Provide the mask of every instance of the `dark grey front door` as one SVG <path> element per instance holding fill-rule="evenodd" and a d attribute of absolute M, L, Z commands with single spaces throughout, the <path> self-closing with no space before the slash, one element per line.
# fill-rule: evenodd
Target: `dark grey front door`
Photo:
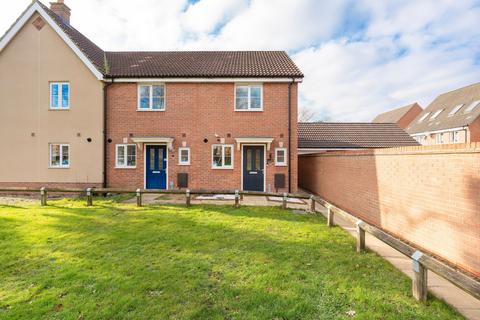
<path fill-rule="evenodd" d="M 243 190 L 250 191 L 264 191 L 264 146 L 243 146 Z"/>

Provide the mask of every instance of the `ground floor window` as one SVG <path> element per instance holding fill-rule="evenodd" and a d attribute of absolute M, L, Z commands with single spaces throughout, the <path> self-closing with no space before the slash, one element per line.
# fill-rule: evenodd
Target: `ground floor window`
<path fill-rule="evenodd" d="M 436 143 L 439 144 L 443 144 L 444 142 L 444 133 L 437 133 L 436 136 Z"/>
<path fill-rule="evenodd" d="M 275 165 L 278 166 L 286 166 L 287 164 L 287 157 L 286 148 L 276 148 L 275 151 Z"/>
<path fill-rule="evenodd" d="M 179 165 L 190 165 L 190 148 L 182 147 L 183 148 L 179 148 Z"/>
<path fill-rule="evenodd" d="M 451 142 L 456 143 L 460 142 L 459 131 L 455 131 L 451 132 Z"/>
<path fill-rule="evenodd" d="M 67 144 L 50 144 L 49 149 L 50 147 L 50 167 L 55 168 L 68 168 L 70 164 L 69 153 L 69 145 Z"/>
<path fill-rule="evenodd" d="M 116 167 L 119 168 L 135 168 L 136 166 L 136 145 L 132 144 L 118 144 L 120 145 L 116 145 Z"/>
<path fill-rule="evenodd" d="M 212 148 L 212 168 L 217 169 L 233 169 L 233 145 L 213 145 Z"/>

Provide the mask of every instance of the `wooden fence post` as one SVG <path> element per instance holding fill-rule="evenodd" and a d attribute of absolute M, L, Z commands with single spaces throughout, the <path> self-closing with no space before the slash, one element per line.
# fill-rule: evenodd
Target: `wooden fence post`
<path fill-rule="evenodd" d="M 40 189 L 41 201 L 41 206 L 46 206 L 47 204 L 47 191 L 45 187 L 43 187 Z"/>
<path fill-rule="evenodd" d="M 287 193 L 283 193 L 282 207 L 283 209 L 287 209 Z"/>
<path fill-rule="evenodd" d="M 86 193 L 87 191 L 87 206 L 92 206 L 93 202 L 92 195 L 92 188 L 87 188 Z"/>
<path fill-rule="evenodd" d="M 357 252 L 361 252 L 365 250 L 365 230 L 363 230 L 360 226 L 361 222 L 362 223 L 364 222 L 362 220 L 358 220 L 356 224 L 357 232 L 357 237 L 356 250 Z"/>
<path fill-rule="evenodd" d="M 137 188 L 136 193 L 137 206 L 140 207 L 142 206 L 142 196 L 141 191 L 142 190 L 138 189 Z"/>
<path fill-rule="evenodd" d="M 190 207 L 191 203 L 191 196 L 190 191 L 188 188 L 186 191 L 186 206 L 189 207 Z"/>
<path fill-rule="evenodd" d="M 314 198 L 314 197 L 312 194 L 310 197 L 310 211 L 313 213 L 317 212 L 316 211 L 316 207 L 315 209 L 316 204 Z"/>
<path fill-rule="evenodd" d="M 427 294 L 428 290 L 427 283 L 427 268 L 421 264 L 419 260 L 423 255 L 423 253 L 417 250 L 412 256 L 413 266 L 413 273 L 414 275 L 412 281 L 412 292 L 415 299 L 420 301 L 424 303 L 427 301 Z"/>
<path fill-rule="evenodd" d="M 332 210 L 330 209 L 332 208 L 327 208 L 327 226 L 329 227 L 333 227 L 334 225 L 334 215 Z"/>
<path fill-rule="evenodd" d="M 238 208 L 240 207 L 240 197 L 239 190 L 235 190 L 235 207 Z"/>

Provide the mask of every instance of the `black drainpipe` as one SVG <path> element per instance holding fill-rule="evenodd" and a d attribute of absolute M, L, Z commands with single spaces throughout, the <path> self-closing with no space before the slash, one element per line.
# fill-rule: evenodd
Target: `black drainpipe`
<path fill-rule="evenodd" d="M 107 106 L 108 102 L 107 97 L 107 88 L 114 83 L 114 78 L 110 78 L 110 82 L 105 83 L 103 89 L 103 100 L 104 98 L 103 105 L 103 137 L 104 141 L 103 150 L 104 155 L 103 160 L 103 187 L 107 189 L 107 151 L 108 149 L 107 144 L 108 146 L 107 137 Z"/>
<path fill-rule="evenodd" d="M 291 87 L 295 80 L 296 79 L 292 78 L 292 82 L 289 83 L 288 88 L 288 162 L 288 192 L 291 193 L 291 142 Z"/>

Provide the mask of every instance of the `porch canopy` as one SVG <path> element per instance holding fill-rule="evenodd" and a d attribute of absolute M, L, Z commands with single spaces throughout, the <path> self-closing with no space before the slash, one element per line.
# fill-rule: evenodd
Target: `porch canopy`
<path fill-rule="evenodd" d="M 174 139 L 175 138 L 171 137 L 153 136 L 145 136 L 143 137 L 132 137 L 131 140 L 141 149 L 143 149 L 143 144 L 146 143 L 151 143 L 166 144 L 168 149 L 170 150 L 174 147 L 172 146 Z"/>
<path fill-rule="evenodd" d="M 265 144 L 267 145 L 267 149 L 269 152 L 272 143 L 274 139 L 273 137 L 237 137 L 239 138 L 235 138 L 235 140 L 237 144 L 237 150 L 241 150 L 240 149 L 241 144 L 248 144 L 252 143 L 253 144 Z"/>

